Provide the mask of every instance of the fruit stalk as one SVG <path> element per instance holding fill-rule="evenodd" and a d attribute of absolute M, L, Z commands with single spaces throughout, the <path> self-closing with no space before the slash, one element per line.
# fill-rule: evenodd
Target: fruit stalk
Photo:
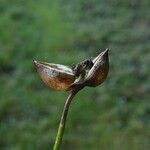
<path fill-rule="evenodd" d="M 61 119 L 58 130 L 55 142 L 53 149 L 54 150 L 59 150 L 60 147 L 62 142 L 64 132 L 65 128 L 66 122 L 67 117 L 70 105 L 74 97 L 77 93 L 79 91 L 75 90 L 72 90 L 70 95 L 68 97 L 64 106 L 64 109 L 63 110 Z"/>

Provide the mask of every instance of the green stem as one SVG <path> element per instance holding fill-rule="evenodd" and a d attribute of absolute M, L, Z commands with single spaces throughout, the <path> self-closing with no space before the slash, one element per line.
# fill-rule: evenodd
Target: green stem
<path fill-rule="evenodd" d="M 64 106 L 64 107 L 60 123 L 57 134 L 55 142 L 53 149 L 54 150 L 59 150 L 60 147 L 62 142 L 63 135 L 65 128 L 66 121 L 69 108 L 70 104 L 71 104 L 72 100 L 78 91 L 72 91 L 70 95 L 68 97 Z"/>

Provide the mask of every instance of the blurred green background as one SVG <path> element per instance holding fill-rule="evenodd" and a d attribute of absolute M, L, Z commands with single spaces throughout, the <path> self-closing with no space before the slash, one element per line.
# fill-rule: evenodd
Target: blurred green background
<path fill-rule="evenodd" d="M 61 114 L 65 100 L 69 93 L 62 92 L 47 88 L 39 77 L 32 63 L 32 59 L 68 65 L 81 61 L 92 56 L 95 56 L 108 47 L 111 49 L 110 53 L 110 71 L 107 80 L 101 86 L 94 88 L 86 88 L 79 93 L 72 104 L 69 114 L 63 143 L 62 150 L 150 150 L 150 51 L 150 0 L 111 0 L 64 0 L 0 0 L 0 150 L 45 150 L 52 149 L 54 142 Z"/>

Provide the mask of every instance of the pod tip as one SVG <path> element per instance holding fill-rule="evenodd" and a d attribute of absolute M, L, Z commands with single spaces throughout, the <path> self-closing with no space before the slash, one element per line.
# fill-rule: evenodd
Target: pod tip
<path fill-rule="evenodd" d="M 37 62 L 37 61 L 33 59 L 33 63 L 36 64 Z"/>
<path fill-rule="evenodd" d="M 107 52 L 111 50 L 108 48 L 107 47 L 105 51 L 107 51 Z"/>

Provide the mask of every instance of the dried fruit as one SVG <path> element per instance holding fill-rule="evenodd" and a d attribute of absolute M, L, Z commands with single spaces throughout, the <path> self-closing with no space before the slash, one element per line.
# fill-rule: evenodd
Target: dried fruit
<path fill-rule="evenodd" d="M 47 85 L 52 88 L 65 91 L 70 90 L 76 87 L 78 87 L 82 88 L 86 86 L 94 87 L 99 85 L 100 84 L 106 79 L 109 69 L 109 62 L 108 53 L 109 49 L 106 49 L 105 51 L 99 54 L 96 58 L 92 60 L 92 63 L 89 59 L 83 62 L 79 63 L 77 67 L 75 67 L 80 69 L 80 72 L 75 71 L 67 66 L 62 65 L 58 64 L 48 63 L 44 62 L 34 61 L 37 71 L 39 74 L 41 78 L 45 83 Z M 89 64 L 90 62 L 90 66 L 88 66 Z"/>

